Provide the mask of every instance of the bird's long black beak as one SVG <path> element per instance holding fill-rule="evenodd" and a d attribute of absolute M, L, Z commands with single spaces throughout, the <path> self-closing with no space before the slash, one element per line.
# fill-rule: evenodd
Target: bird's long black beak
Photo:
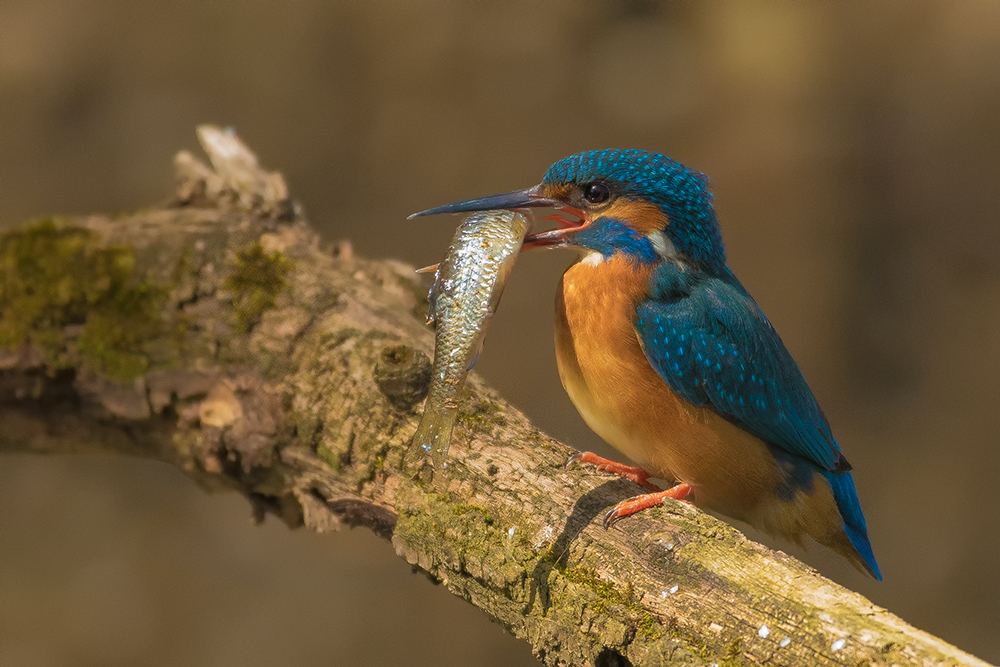
<path fill-rule="evenodd" d="M 501 209 L 513 209 L 535 207 L 560 207 L 562 202 L 540 195 L 541 186 L 536 186 L 526 189 L 459 202 L 428 209 L 408 216 L 408 219 L 425 216 L 441 214 L 459 213 Z"/>

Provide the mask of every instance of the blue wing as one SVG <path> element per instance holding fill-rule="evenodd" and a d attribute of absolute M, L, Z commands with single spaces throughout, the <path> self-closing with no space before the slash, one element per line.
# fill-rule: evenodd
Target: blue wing
<path fill-rule="evenodd" d="M 754 301 L 731 273 L 720 278 L 684 272 L 671 263 L 664 263 L 653 275 L 649 298 L 638 306 L 635 326 L 648 360 L 672 390 L 695 405 L 709 405 L 722 416 L 765 441 L 810 461 L 825 471 L 840 472 L 851 470 L 834 439 L 827 421 L 800 371 L 775 330 Z"/>

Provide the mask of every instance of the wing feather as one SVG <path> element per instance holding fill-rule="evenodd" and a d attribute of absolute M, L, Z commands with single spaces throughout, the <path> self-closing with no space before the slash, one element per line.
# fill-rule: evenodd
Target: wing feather
<path fill-rule="evenodd" d="M 824 470 L 840 473 L 850 469 L 833 436 L 829 425 L 800 370 L 773 327 L 747 292 L 731 274 L 723 278 L 678 276 L 675 268 L 667 267 L 654 274 L 651 285 L 651 298 L 638 305 L 635 325 L 637 334 L 650 363 L 670 388 L 695 405 L 709 405 L 722 416 L 767 442 L 811 461 Z"/>

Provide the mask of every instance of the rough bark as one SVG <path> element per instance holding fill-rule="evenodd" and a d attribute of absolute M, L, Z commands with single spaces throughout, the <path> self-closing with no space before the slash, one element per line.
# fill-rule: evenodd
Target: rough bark
<path fill-rule="evenodd" d="M 348 244 L 324 247 L 291 202 L 280 175 L 264 172 L 235 136 L 207 127 L 198 130 L 213 167 L 184 152 L 176 160 L 181 183 L 174 202 L 120 217 L 96 216 L 35 221 L 0 236 L 0 451 L 55 453 L 97 451 L 148 457 L 174 463 L 206 487 L 234 489 L 246 495 L 260 514 L 274 513 L 290 525 L 325 531 L 347 525 L 367 527 L 391 542 L 397 553 L 529 643 L 545 664 L 985 665 L 823 577 L 794 559 L 749 541 L 733 528 L 685 504 L 670 502 L 603 530 L 599 518 L 607 507 L 639 490 L 631 483 L 589 470 L 563 466 L 572 450 L 548 437 L 473 375 L 469 383 L 447 466 L 427 484 L 399 468 L 426 392 L 433 335 L 422 323 L 425 291 L 405 264 L 357 258 Z"/>

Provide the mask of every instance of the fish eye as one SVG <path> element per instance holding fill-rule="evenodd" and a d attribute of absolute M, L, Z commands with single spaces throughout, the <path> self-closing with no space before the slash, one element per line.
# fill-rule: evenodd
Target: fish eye
<path fill-rule="evenodd" d="M 591 204 L 598 204 L 606 202 L 610 198 L 611 194 L 610 190 L 607 185 L 598 182 L 594 182 L 583 185 L 583 196 L 586 201 Z"/>

